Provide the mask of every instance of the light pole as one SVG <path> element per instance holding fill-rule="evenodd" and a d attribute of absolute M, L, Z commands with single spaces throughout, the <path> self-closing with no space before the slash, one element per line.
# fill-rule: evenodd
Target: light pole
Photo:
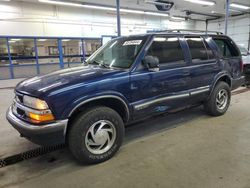
<path fill-rule="evenodd" d="M 120 11 L 120 0 L 116 0 L 117 15 L 117 34 L 119 38 L 121 35 L 121 26 Z"/>
<path fill-rule="evenodd" d="M 227 35 L 228 31 L 228 22 L 229 12 L 230 0 L 226 0 L 226 8 L 225 21 L 225 35 Z"/>

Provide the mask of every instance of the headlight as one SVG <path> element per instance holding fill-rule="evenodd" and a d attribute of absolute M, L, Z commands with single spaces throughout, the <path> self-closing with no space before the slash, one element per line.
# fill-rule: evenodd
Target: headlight
<path fill-rule="evenodd" d="M 37 98 L 32 97 L 25 95 L 24 94 L 23 100 L 23 104 L 27 107 L 33 108 L 31 109 L 26 109 L 25 112 L 28 118 L 29 116 L 30 120 L 31 121 L 34 123 L 39 123 L 51 121 L 55 120 L 55 119 L 48 106 L 46 102 Z M 32 110 L 33 109 L 35 110 Z"/>
<path fill-rule="evenodd" d="M 23 100 L 23 104 L 28 107 L 39 110 L 44 110 L 48 109 L 48 106 L 46 102 L 42 100 L 32 97 L 25 95 L 24 94 Z"/>

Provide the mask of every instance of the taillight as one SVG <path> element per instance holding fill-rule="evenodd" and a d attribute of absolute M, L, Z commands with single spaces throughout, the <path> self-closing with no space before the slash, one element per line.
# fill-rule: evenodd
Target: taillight
<path fill-rule="evenodd" d="M 240 62 L 240 67 L 242 73 L 244 69 L 244 65 L 242 59 Z"/>

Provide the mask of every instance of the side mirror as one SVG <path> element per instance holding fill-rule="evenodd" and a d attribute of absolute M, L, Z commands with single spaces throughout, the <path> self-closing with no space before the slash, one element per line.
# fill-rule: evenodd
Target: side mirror
<path fill-rule="evenodd" d="M 145 56 L 144 60 L 143 58 L 143 64 L 149 69 L 147 70 L 154 71 L 159 71 L 159 59 L 157 57 L 153 56 Z"/>

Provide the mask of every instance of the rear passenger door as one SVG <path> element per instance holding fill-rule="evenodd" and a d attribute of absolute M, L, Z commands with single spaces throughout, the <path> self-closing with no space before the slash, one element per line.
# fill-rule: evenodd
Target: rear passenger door
<path fill-rule="evenodd" d="M 211 47 L 211 38 L 205 38 L 198 36 L 186 36 L 185 39 L 190 51 L 190 62 L 191 60 L 190 69 L 191 79 L 190 83 L 191 95 L 197 95 L 209 93 L 208 92 L 215 76 L 219 73 L 220 69 L 220 64 L 219 66 L 218 58 L 216 58 L 215 54 Z M 199 100 L 199 98 L 196 99 Z"/>
<path fill-rule="evenodd" d="M 169 110 L 176 107 L 185 105 L 186 100 L 189 96 L 187 91 L 190 79 L 190 75 L 189 71 L 187 67 L 187 62 L 180 42 L 178 37 L 174 36 L 156 36 L 153 40 L 147 51 L 146 56 L 152 56 L 158 58 L 160 64 L 159 71 L 151 71 L 146 68 L 142 63 L 135 72 L 131 73 L 131 91 L 135 116 L 137 118 L 144 117 Z"/>

